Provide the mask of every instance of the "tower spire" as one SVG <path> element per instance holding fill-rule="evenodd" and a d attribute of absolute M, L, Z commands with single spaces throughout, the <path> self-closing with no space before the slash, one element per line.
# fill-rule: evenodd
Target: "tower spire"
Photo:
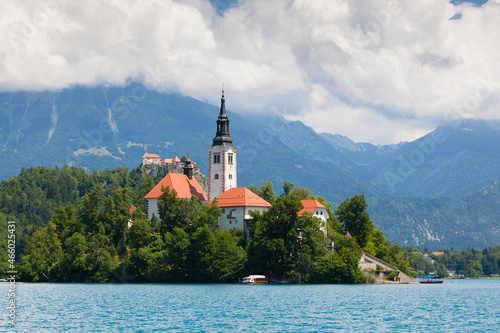
<path fill-rule="evenodd" d="M 222 90 L 220 113 L 217 120 L 217 130 L 216 135 L 213 140 L 213 146 L 233 146 L 229 131 L 229 121 L 228 117 L 226 113 L 225 103 L 224 90 Z"/>

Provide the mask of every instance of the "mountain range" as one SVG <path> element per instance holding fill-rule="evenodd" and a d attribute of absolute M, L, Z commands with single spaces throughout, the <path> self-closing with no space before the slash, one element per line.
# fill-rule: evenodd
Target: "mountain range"
<path fill-rule="evenodd" d="M 308 188 L 315 194 L 322 195 L 335 206 L 355 194 L 364 194 L 369 203 L 369 212 L 372 219 L 385 233 L 388 239 L 404 244 L 432 248 L 500 245 L 500 192 L 498 182 L 500 178 L 500 122 L 469 120 L 451 122 L 414 141 L 390 145 L 375 145 L 368 143 L 357 143 L 344 136 L 317 132 L 298 121 L 289 121 L 279 115 L 243 115 L 231 112 L 231 96 L 226 94 L 231 136 L 238 149 L 238 186 L 260 186 L 265 181 L 272 181 L 278 194 L 284 181 Z M 123 166 L 134 168 L 139 165 L 145 152 L 158 154 L 163 158 L 186 155 L 199 164 L 203 174 L 208 170 L 207 150 L 215 135 L 218 107 L 187 97 L 150 90 L 139 84 L 132 83 L 124 87 L 76 87 L 56 92 L 21 92 L 0 94 L 0 180 L 17 175 L 23 167 L 39 165 L 74 165 L 92 169 L 105 169 Z"/>

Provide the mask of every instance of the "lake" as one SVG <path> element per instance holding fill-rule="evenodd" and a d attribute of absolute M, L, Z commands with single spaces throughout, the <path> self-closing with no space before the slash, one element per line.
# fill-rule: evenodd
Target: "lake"
<path fill-rule="evenodd" d="M 162 332 L 215 332 L 238 331 L 292 332 L 327 331 L 380 332 L 396 331 L 413 332 L 500 332 L 500 280 L 445 280 L 444 284 L 430 285 L 261 285 L 215 284 L 77 284 L 17 283 L 17 322 L 15 326 L 6 323 L 8 299 L 7 295 L 8 283 L 0 284 L 3 314 L 0 331 L 17 332 Z"/>

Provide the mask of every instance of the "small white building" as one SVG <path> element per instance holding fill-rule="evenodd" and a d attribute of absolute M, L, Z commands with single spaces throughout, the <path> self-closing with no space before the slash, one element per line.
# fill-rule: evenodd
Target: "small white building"
<path fill-rule="evenodd" d="M 301 200 L 301 202 L 304 208 L 298 212 L 298 216 L 303 216 L 307 212 L 313 216 L 319 218 L 322 222 L 321 229 L 325 234 L 326 236 L 327 231 L 326 226 L 326 222 L 329 217 L 328 211 L 327 211 L 326 207 L 316 200 Z"/>
<path fill-rule="evenodd" d="M 159 155 L 155 154 L 151 154 L 145 153 L 143 157 L 143 165 L 149 164 L 153 164 L 157 165 L 160 164 L 161 160 Z"/>
<path fill-rule="evenodd" d="M 227 230 L 240 229 L 248 232 L 247 222 L 252 218 L 250 214 L 255 211 L 259 211 L 264 214 L 272 205 L 248 189 L 243 187 L 238 188 L 232 188 L 226 191 L 217 198 L 217 205 L 222 209 L 222 213 L 218 220 L 218 230 Z"/>

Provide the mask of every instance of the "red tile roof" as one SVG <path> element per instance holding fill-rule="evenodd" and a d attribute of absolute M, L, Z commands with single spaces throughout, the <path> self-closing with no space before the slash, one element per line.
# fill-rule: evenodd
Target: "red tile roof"
<path fill-rule="evenodd" d="M 155 154 L 151 154 L 145 153 L 143 157 L 144 158 L 149 158 L 160 159 L 159 155 Z"/>
<path fill-rule="evenodd" d="M 313 215 L 317 208 L 326 208 L 326 207 L 316 200 L 301 200 L 301 202 L 304 207 L 303 209 L 298 212 L 298 216 L 303 216 L 304 212 L 306 211 Z"/>
<path fill-rule="evenodd" d="M 444 254 L 444 252 L 441 252 L 435 251 L 430 254 L 432 255 L 439 256 Z"/>
<path fill-rule="evenodd" d="M 165 159 L 161 161 L 161 163 L 166 164 L 171 164 L 172 163 L 172 159 Z"/>
<path fill-rule="evenodd" d="M 131 205 L 130 209 L 129 210 L 130 214 L 132 215 L 137 209 L 134 205 Z"/>
<path fill-rule="evenodd" d="M 172 159 L 172 163 L 179 163 L 182 161 L 176 156 Z"/>
<path fill-rule="evenodd" d="M 217 205 L 220 207 L 234 207 L 239 206 L 262 207 L 271 207 L 271 204 L 266 201 L 248 189 L 243 187 L 237 188 L 232 188 L 228 190 L 219 196 Z"/>
<path fill-rule="evenodd" d="M 144 197 L 147 199 L 156 199 L 162 195 L 162 187 L 170 186 L 170 190 L 175 189 L 177 193 L 177 197 L 181 198 L 190 199 L 193 195 L 201 201 L 206 201 L 207 197 L 203 190 L 195 178 L 189 179 L 186 175 L 180 174 L 169 173 Z"/>

